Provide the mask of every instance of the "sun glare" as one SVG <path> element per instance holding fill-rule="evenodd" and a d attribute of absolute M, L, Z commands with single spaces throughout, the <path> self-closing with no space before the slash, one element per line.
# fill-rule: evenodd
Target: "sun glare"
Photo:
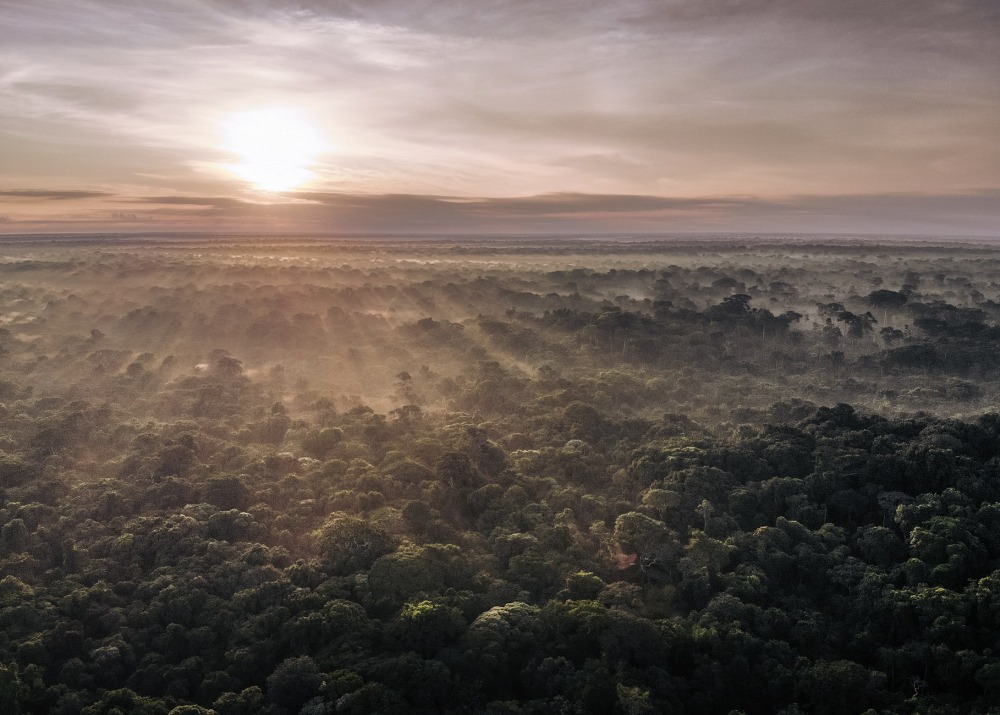
<path fill-rule="evenodd" d="M 262 191 L 287 191 L 303 185 L 313 177 L 312 167 L 318 155 L 326 149 L 326 144 L 316 129 L 294 110 L 283 108 L 264 108 L 237 113 L 230 116 L 223 126 L 223 148 L 237 155 L 241 161 L 226 166 L 231 173 Z"/>

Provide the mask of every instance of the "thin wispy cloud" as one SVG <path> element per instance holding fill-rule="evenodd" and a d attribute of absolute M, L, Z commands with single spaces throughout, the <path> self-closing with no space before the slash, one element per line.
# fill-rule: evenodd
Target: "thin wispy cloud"
<path fill-rule="evenodd" d="M 127 200 L 134 203 L 186 206 L 201 206 L 223 208 L 244 207 L 252 203 L 229 197 L 183 196 L 174 196 L 158 196 L 136 198 Z"/>
<path fill-rule="evenodd" d="M 611 194 L 607 195 L 566 193 L 516 197 L 441 196 L 422 194 L 362 194 L 343 192 L 299 192 L 275 197 L 269 202 L 251 202 L 219 197 L 181 196 L 130 199 L 145 217 L 167 220 L 172 217 L 201 218 L 219 230 L 254 227 L 259 231 L 294 226 L 317 232 L 403 233 L 503 231 L 602 233 L 624 231 L 623 226 L 646 232 L 723 231 L 796 232 L 811 231 L 809 222 L 821 217 L 828 230 L 845 233 L 927 233 L 958 226 L 951 234 L 980 235 L 993 231 L 1000 191 L 986 190 L 960 194 L 793 195 L 767 198 L 753 195 L 683 197 Z"/>
<path fill-rule="evenodd" d="M 8 200 L 51 201 L 60 201 L 90 199 L 112 196 L 112 194 L 101 192 L 74 190 L 61 191 L 55 190 L 0 190 L 0 201 Z"/>
<path fill-rule="evenodd" d="M 125 3 L 106 0 L 10 0 L 0 5 L 5 41 L 0 53 L 0 150 L 10 149 L 0 188 L 59 185 L 136 197 L 196 195 L 260 202 L 226 167 L 234 161 L 221 134 L 227 116 L 267 105 L 294 108 L 315 125 L 330 147 L 311 168 L 311 191 L 363 195 L 489 197 L 621 195 L 702 201 L 699 197 L 752 195 L 775 201 L 784 196 L 880 195 L 886 219 L 900 207 L 884 197 L 900 194 L 955 195 L 1000 187 L 1000 6 L 991 0 L 806 3 L 790 0 L 631 0 L 619 3 L 567 0 L 526 3 L 510 0 L 475 3 L 387 0 L 362 3 L 171 0 Z M 61 170 L 53 155 L 69 156 Z M 817 214 L 817 231 L 830 222 Z"/>

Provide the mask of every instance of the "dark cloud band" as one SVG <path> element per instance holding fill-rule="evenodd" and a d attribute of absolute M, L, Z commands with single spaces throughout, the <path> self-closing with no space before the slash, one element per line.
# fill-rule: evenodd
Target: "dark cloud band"
<path fill-rule="evenodd" d="M 102 198 L 113 196 L 113 194 L 102 192 L 75 190 L 62 191 L 54 190 L 7 190 L 0 192 L 0 200 L 17 200 L 50 201 L 61 201 L 85 199 Z"/>

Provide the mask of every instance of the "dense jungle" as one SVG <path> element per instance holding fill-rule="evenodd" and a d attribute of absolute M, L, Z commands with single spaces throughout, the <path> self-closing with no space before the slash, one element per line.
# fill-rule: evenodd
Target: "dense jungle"
<path fill-rule="evenodd" d="M 192 236 L 34 236 L 0 243 L 0 713 L 188 715 L 491 714 L 957 715 L 1000 711 L 1000 247 L 986 244 L 884 238 L 720 237 L 551 239 Z"/>

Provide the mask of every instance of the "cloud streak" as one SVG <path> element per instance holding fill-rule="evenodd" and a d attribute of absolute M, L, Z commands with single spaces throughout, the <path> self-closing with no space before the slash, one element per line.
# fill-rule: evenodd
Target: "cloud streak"
<path fill-rule="evenodd" d="M 6 221 L 1 231 L 14 234 L 33 230 L 98 230 L 101 225 L 119 230 L 194 231 L 211 230 L 259 233 L 306 232 L 325 234 L 361 233 L 430 234 L 482 233 L 593 234 L 623 233 L 656 234 L 707 231 L 716 232 L 898 234 L 984 236 L 1000 237 L 1000 189 L 941 194 L 905 193 L 765 196 L 733 195 L 675 197 L 635 194 L 556 193 L 513 197 L 488 197 L 417 194 L 362 194 L 346 192 L 295 192 L 254 201 L 224 196 L 175 195 L 136 197 L 99 195 L 88 202 L 70 202 L 81 208 L 55 214 L 33 214 Z M 32 191 L 51 197 L 62 192 Z"/>
<path fill-rule="evenodd" d="M 155 196 L 127 199 L 129 202 L 162 205 L 191 206 L 221 208 L 236 208 L 251 205 L 251 203 L 239 199 L 228 197 L 214 197 L 180 196 Z"/>
<path fill-rule="evenodd" d="M 52 201 L 62 201 L 88 199 L 107 197 L 114 195 L 104 192 L 73 190 L 0 190 L 0 201 L 7 200 Z"/>
<path fill-rule="evenodd" d="M 201 219 L 210 225 L 256 231 L 303 230 L 324 233 L 365 233 L 502 232 L 506 231 L 604 233 L 613 232 L 662 233 L 705 230 L 779 232 L 816 232 L 816 225 L 827 231 L 853 233 L 901 233 L 1000 236 L 1000 190 L 984 190 L 959 194 L 899 194 L 762 197 L 756 196 L 665 197 L 645 195 L 598 195 L 567 193 L 517 197 L 464 197 L 417 194 L 356 194 L 337 192 L 301 192 L 275 198 L 269 203 L 255 203 L 219 197 L 171 196 L 131 200 L 166 226 L 173 220 Z"/>

